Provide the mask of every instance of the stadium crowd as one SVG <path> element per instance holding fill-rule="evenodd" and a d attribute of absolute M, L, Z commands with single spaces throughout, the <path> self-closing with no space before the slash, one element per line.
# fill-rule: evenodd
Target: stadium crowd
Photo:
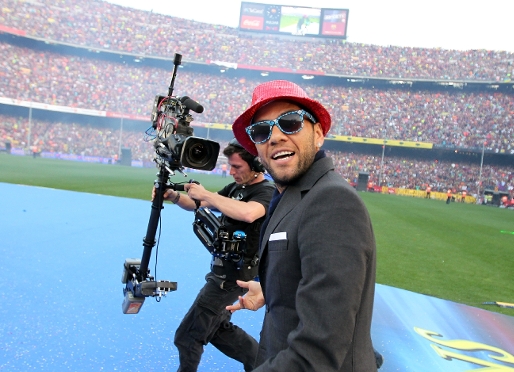
<path fill-rule="evenodd" d="M 384 157 L 383 164 L 380 156 L 338 152 L 327 152 L 334 160 L 336 170 L 352 183 L 358 183 L 359 173 L 368 173 L 372 184 L 376 185 L 417 190 L 423 190 L 429 185 L 433 191 L 445 192 L 449 189 L 460 191 L 464 189 L 475 196 L 479 190 L 489 189 L 509 192 L 513 197 L 514 181 L 514 167 L 487 165 L 483 165 L 480 177 L 480 163 L 456 163 L 435 159 L 428 160 L 419 158 L 404 158 L 396 156 L 390 156 Z"/>
<path fill-rule="evenodd" d="M 154 149 L 150 141 L 144 141 L 144 132 L 123 131 L 120 138 L 120 128 L 100 127 L 78 123 L 60 122 L 41 120 L 33 120 L 29 123 L 27 117 L 20 117 L 0 115 L 0 147 L 9 142 L 14 148 L 25 148 L 32 152 L 48 152 L 86 156 L 102 157 L 116 159 L 122 147 L 131 149 L 132 158 L 145 162 L 152 162 Z M 29 140 L 31 145 L 26 145 Z"/>
<path fill-rule="evenodd" d="M 352 183 L 357 183 L 359 172 L 369 173 L 371 183 L 397 188 L 424 189 L 430 184 L 433 191 L 445 192 L 449 189 L 461 190 L 464 186 L 470 194 L 476 194 L 479 189 L 489 188 L 509 192 L 513 197 L 514 181 L 514 167 L 483 164 L 481 177 L 480 179 L 480 163 L 455 163 L 435 159 L 429 160 L 386 156 L 382 164 L 382 157 L 372 155 L 329 151 L 328 154 L 333 157 L 336 170 Z M 144 132 L 124 131 L 120 137 L 120 128 L 96 127 L 82 124 L 34 120 L 30 125 L 30 133 L 33 151 L 94 156 L 112 158 L 114 163 L 121 147 L 126 147 L 132 149 L 132 158 L 151 165 L 154 155 L 152 143 L 143 141 Z M 29 124 L 26 118 L 0 115 L 0 137 L 3 142 L 9 142 L 15 147 L 24 147 L 28 138 Z M 222 149 L 227 143 L 221 143 Z"/>
<path fill-rule="evenodd" d="M 0 26 L 13 33 L 86 47 L 131 53 L 141 56 L 155 56 L 169 58 L 176 53 L 184 54 L 185 60 L 200 62 L 220 61 L 247 65 L 309 71 L 318 73 L 373 77 L 434 79 L 476 81 L 510 81 L 513 73 L 514 54 L 502 51 L 472 50 L 463 51 L 453 50 L 369 45 L 338 40 L 309 38 L 302 39 L 274 36 L 259 37 L 254 34 L 240 32 L 236 29 L 216 24 L 216 18 L 209 24 L 182 19 L 120 6 L 99 0 L 86 1 L 70 0 L 58 0 L 47 2 L 3 0 L 0 16 Z"/>
<path fill-rule="evenodd" d="M 401 89 L 391 89 L 385 90 L 323 85 L 303 84 L 307 93 L 324 103 L 334 119 L 332 135 L 428 142 L 443 146 L 481 149 L 484 142 L 487 150 L 504 153 L 514 153 L 514 126 L 511 121 L 514 114 L 514 96 L 508 94 L 488 93 L 416 91 Z M 162 92 L 169 84 L 171 72 L 155 67 L 137 66 L 83 57 L 44 52 L 0 42 L 0 97 L 65 106 L 145 116 L 149 117 L 155 95 Z M 175 92 L 182 92 L 201 103 L 205 108 L 204 114 L 194 116 L 198 122 L 230 124 L 239 112 L 243 111 L 253 88 L 258 83 L 250 79 L 229 77 L 223 74 L 211 75 L 181 71 L 175 83 Z"/>
<path fill-rule="evenodd" d="M 293 38 L 268 35 L 264 38 L 223 26 L 201 23 L 123 7 L 98 0 L 83 2 L 75 0 L 59 0 L 49 3 L 5 0 L 0 15 L 0 29 L 10 33 L 80 46 L 133 54 L 140 58 L 152 56 L 169 58 L 176 53 L 183 54 L 185 60 L 200 62 L 220 61 L 248 66 L 272 67 L 290 71 L 373 77 L 435 79 L 456 79 L 470 81 L 510 81 L 513 70 L 514 55 L 508 52 L 477 50 L 465 51 L 366 45 L 331 39 Z M 376 89 L 310 84 L 304 81 L 303 86 L 308 95 L 324 103 L 334 119 L 331 136 L 348 136 L 432 143 L 451 148 L 486 149 L 492 152 L 514 154 L 514 95 L 498 93 L 459 91 L 420 91 L 404 89 Z M 160 68 L 99 59 L 84 49 L 83 55 L 61 54 L 23 47 L 0 40 L 0 98 L 149 117 L 155 96 L 168 86 L 171 72 Z M 5 143 L 39 152 L 44 152 L 106 157 L 116 160 L 122 147 L 131 148 L 133 158 L 147 164 L 153 161 L 153 147 L 143 140 L 143 133 L 100 126 L 96 123 L 91 124 L 32 120 L 30 127 L 27 118 L 0 115 L 0 148 Z M 338 171 L 351 182 L 356 182 L 359 172 L 368 172 L 373 182 L 392 187 L 420 189 L 429 185 L 436 191 L 466 187 L 472 193 L 478 190 L 480 165 L 388 156 L 383 161 L 380 157 L 363 154 L 332 152 Z M 195 116 L 196 122 L 230 124 L 244 108 L 257 81 L 249 78 L 180 71 L 174 90 L 201 102 L 206 112 Z M 514 168 L 483 164 L 481 188 L 489 187 L 512 192 Z"/>

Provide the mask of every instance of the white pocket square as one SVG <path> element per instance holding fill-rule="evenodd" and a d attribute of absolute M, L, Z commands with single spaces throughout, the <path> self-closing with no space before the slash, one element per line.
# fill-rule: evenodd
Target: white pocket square
<path fill-rule="evenodd" d="M 279 233 L 274 233 L 270 235 L 269 241 L 284 240 L 288 239 L 287 238 L 287 232 L 277 232 Z"/>

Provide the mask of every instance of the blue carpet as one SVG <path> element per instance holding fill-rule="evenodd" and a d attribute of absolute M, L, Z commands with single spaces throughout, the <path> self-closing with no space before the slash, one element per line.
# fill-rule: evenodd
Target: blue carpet
<path fill-rule="evenodd" d="M 2 275 L 0 290 L 0 371 L 175 371 L 178 366 L 178 355 L 173 343 L 174 331 L 204 282 L 204 276 L 209 268 L 210 257 L 192 231 L 193 214 L 167 204 L 162 212 L 162 224 L 156 278 L 178 282 L 178 290 L 170 293 L 159 303 L 148 297 L 138 315 L 123 315 L 121 307 L 123 299 L 121 277 L 125 258 L 140 258 L 152 203 L 146 201 L 0 183 L 0 271 Z M 514 318 L 378 284 L 372 333 L 375 346 L 386 358 L 381 372 L 398 371 L 464 371 L 492 365 L 514 368 Z M 242 371 L 242 366 L 207 345 L 199 371 Z M 258 339 L 263 312 L 236 312 L 233 321 Z M 466 340 L 473 343 L 474 350 L 464 350 L 462 344 L 450 340 Z M 420 329 L 435 332 L 441 336 L 426 337 Z M 156 249 L 154 247 L 150 267 L 153 275 Z M 454 353 L 451 358 L 444 358 L 435 352 L 438 347 L 442 354 Z M 498 361 L 498 352 L 506 358 Z"/>
<path fill-rule="evenodd" d="M 138 315 L 123 315 L 121 306 L 123 298 L 121 279 L 125 258 L 141 258 L 143 249 L 142 240 L 146 233 L 151 203 L 146 201 L 0 183 L 0 225 L 1 247 L 0 327 L 1 333 L 0 370 L 5 371 L 117 371 L 174 371 L 178 365 L 178 355 L 173 343 L 174 331 L 204 282 L 204 277 L 209 268 L 210 256 L 192 232 L 193 214 L 167 204 L 162 213 L 162 230 L 158 255 L 157 279 L 178 281 L 178 290 L 170 293 L 159 303 L 148 297 Z M 208 346 L 203 357 L 200 371 L 236 371 L 241 369 L 240 364 L 225 357 L 215 349 Z M 247 322 L 245 329 L 257 339 L 260 329 L 262 313 L 240 312 L 233 316 L 235 324 Z M 154 275 L 155 247 L 149 267 Z"/>

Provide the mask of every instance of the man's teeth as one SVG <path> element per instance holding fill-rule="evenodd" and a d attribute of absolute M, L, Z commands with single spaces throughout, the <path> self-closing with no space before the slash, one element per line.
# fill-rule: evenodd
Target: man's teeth
<path fill-rule="evenodd" d="M 278 153 L 273 156 L 273 159 L 285 158 L 286 157 L 291 156 L 295 153 L 293 152 L 291 152 L 283 151 Z"/>

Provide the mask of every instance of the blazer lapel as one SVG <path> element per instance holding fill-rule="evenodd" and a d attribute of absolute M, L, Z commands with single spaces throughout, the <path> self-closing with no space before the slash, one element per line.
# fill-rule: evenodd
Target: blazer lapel
<path fill-rule="evenodd" d="M 295 184 L 287 187 L 280 201 L 267 226 L 263 236 L 261 251 L 261 257 L 263 252 L 263 251 L 267 249 L 267 243 L 271 234 L 280 222 L 294 207 L 300 203 L 302 196 L 306 191 L 310 190 L 319 179 L 330 170 L 334 169 L 332 160 L 329 156 L 316 161 L 306 174 Z"/>
<path fill-rule="evenodd" d="M 300 203 L 302 198 L 306 191 L 310 190 L 321 177 L 329 171 L 334 169 L 332 158 L 327 157 L 317 160 L 309 170 L 296 184 L 288 186 L 283 195 L 264 232 L 260 248 L 259 257 L 260 255 L 259 274 L 264 297 L 266 298 L 266 277 L 265 270 L 267 265 L 262 263 L 267 262 L 268 247 L 268 243 L 270 236 L 275 230 L 280 222 Z"/>
<path fill-rule="evenodd" d="M 262 240 L 263 244 L 263 249 L 266 249 L 269 238 L 271 234 L 282 219 L 299 203 L 301 199 L 299 190 L 294 186 L 289 186 L 284 192 L 284 194 L 281 199 L 277 208 L 273 214 L 267 226 Z"/>

